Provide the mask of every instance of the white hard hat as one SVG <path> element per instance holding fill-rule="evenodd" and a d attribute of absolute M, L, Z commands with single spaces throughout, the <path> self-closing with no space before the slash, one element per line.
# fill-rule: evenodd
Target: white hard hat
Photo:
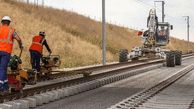
<path fill-rule="evenodd" d="M 2 21 L 6 21 L 4 20 L 9 21 L 11 22 L 11 18 L 8 16 L 4 16 L 2 19 Z"/>

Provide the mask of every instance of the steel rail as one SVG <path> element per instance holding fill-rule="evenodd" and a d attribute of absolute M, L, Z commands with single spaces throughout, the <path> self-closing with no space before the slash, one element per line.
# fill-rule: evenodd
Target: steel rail
<path fill-rule="evenodd" d="M 84 78 L 85 77 L 76 78 L 71 80 L 63 81 L 55 83 L 47 84 L 48 85 L 34 87 L 32 88 L 24 89 L 22 93 L 14 93 L 8 94 L 1 96 L 0 97 L 0 102 L 2 102 L 16 99 L 23 98 L 29 96 L 33 96 L 31 95 L 37 94 L 48 91 L 56 89 L 58 89 L 71 86 L 76 85 L 87 82 L 98 79 L 104 78 L 110 76 L 112 76 L 118 74 L 122 72 L 129 71 L 142 68 L 145 67 L 157 64 L 164 62 L 164 60 L 162 59 L 156 59 L 156 60 L 141 62 L 143 63 L 138 63 L 122 67 L 109 71 L 107 71 Z M 186 55 L 188 56 L 184 56 L 184 57 L 191 56 L 193 55 Z"/>
<path fill-rule="evenodd" d="M 58 89 L 71 86 L 76 85 L 87 82 L 94 80 L 103 78 L 114 75 L 118 74 L 122 72 L 129 71 L 145 67 L 161 63 L 164 60 L 160 59 L 157 59 L 157 60 L 146 62 L 136 64 L 127 66 L 120 68 L 109 71 L 106 71 L 98 74 L 92 75 L 88 77 L 82 77 L 70 80 L 58 82 L 57 83 L 53 83 L 41 86 L 34 87 L 32 88 L 24 89 L 22 93 L 14 93 L 8 94 L 1 96 L 0 97 L 0 102 L 2 102 L 21 98 L 25 97 L 44 92 L 56 89 Z"/>

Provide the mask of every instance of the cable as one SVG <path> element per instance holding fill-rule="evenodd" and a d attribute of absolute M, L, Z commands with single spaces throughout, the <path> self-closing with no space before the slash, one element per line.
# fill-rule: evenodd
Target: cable
<path fill-rule="evenodd" d="M 162 12 L 162 10 L 158 8 L 154 5 L 149 4 L 140 0 L 133 0 L 136 1 L 144 5 L 145 6 L 150 7 L 148 8 L 153 8 L 154 7 L 158 10 Z"/>
<path fill-rule="evenodd" d="M 153 5 L 151 5 L 140 0 L 135 0 L 146 5 L 150 7 L 153 7 Z"/>
<path fill-rule="evenodd" d="M 145 6 L 149 8 L 151 7 L 151 6 L 144 3 L 138 0 L 132 0 L 136 2 L 137 2 L 138 5 Z"/>
<path fill-rule="evenodd" d="M 160 11 L 158 11 L 161 15 L 162 11 L 162 10 L 156 7 L 156 5 L 153 5 L 147 3 L 140 0 L 133 0 L 139 3 L 140 5 L 140 3 L 144 5 L 145 6 L 150 7 L 148 8 L 152 7 L 151 8 L 154 6 L 155 6 L 155 8 Z M 165 14 L 165 17 L 169 17 L 171 19 L 175 20 L 180 23 L 184 22 L 180 19 L 177 19 L 177 17 L 172 16 L 168 14 Z"/>

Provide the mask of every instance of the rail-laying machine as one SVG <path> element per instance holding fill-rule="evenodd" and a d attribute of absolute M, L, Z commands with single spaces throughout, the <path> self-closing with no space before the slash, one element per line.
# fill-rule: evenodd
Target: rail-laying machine
<path fill-rule="evenodd" d="M 174 29 L 172 28 L 174 27 L 167 22 L 158 22 L 158 19 L 156 15 L 156 11 L 155 9 L 151 9 L 149 13 L 149 18 L 148 16 L 147 24 L 148 30 L 147 30 L 143 32 L 139 32 L 138 35 L 141 35 L 143 46 L 139 47 L 135 47 L 129 52 L 125 49 L 121 49 L 119 55 L 119 62 L 125 62 L 129 60 L 138 60 L 139 58 L 146 57 L 150 58 L 153 57 L 157 57 L 162 58 L 166 60 L 166 66 L 169 67 L 173 67 L 176 65 L 181 65 L 182 59 L 182 52 L 177 50 L 174 51 L 166 49 L 162 49 L 162 46 L 166 46 L 169 43 L 170 39 L 170 30 Z"/>

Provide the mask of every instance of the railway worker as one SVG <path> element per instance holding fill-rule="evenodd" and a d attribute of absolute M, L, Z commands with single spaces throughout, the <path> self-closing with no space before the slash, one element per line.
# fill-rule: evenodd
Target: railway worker
<path fill-rule="evenodd" d="M 45 32 L 39 32 L 39 35 L 33 37 L 32 42 L 32 43 L 29 49 L 31 58 L 31 63 L 33 71 L 34 69 L 39 75 L 40 69 L 40 61 L 42 56 L 43 46 L 44 46 L 46 47 L 48 52 L 49 52 L 50 55 L 52 52 L 50 48 L 47 43 L 47 42 L 45 38 L 46 35 Z"/>
<path fill-rule="evenodd" d="M 20 49 L 23 49 L 21 38 L 19 37 L 15 31 L 16 30 L 10 27 L 11 19 L 9 16 L 4 16 L 1 21 L 0 30 L 0 91 L 1 95 L 3 93 L 7 93 L 9 88 L 8 84 L 7 73 L 7 69 L 11 54 L 13 46 L 13 43 L 14 39 L 17 40 L 17 41 L 19 45 Z"/>

